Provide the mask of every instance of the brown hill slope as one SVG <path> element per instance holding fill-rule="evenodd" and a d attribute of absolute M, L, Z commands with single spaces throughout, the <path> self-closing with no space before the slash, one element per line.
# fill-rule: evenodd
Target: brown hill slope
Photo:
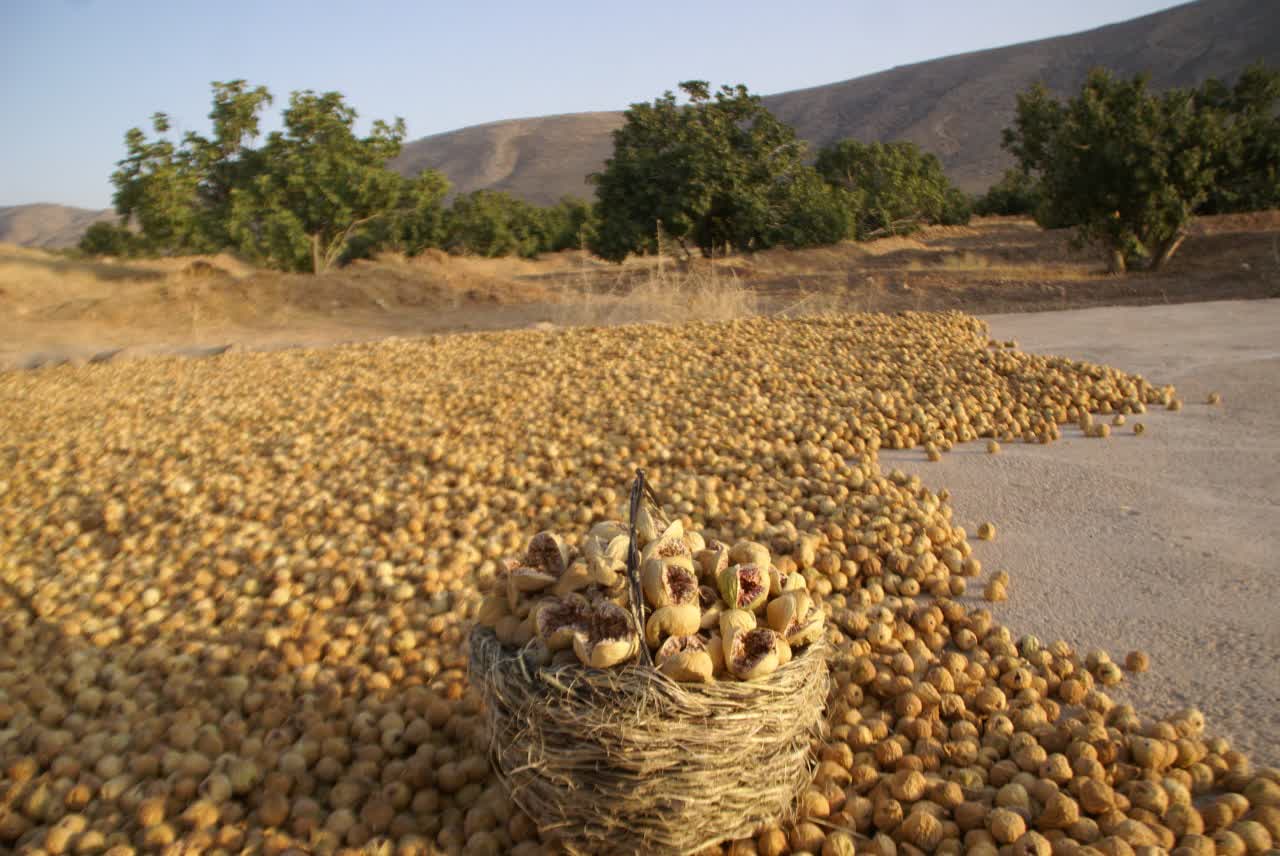
<path fill-rule="evenodd" d="M 863 140 L 908 139 L 939 155 L 952 178 L 969 191 L 982 191 L 1010 162 L 999 146 L 1000 131 L 1011 121 L 1015 94 L 1039 79 L 1061 96 L 1077 87 L 1091 67 L 1103 65 L 1125 76 L 1148 70 L 1155 88 L 1193 85 L 1209 77 L 1230 78 L 1256 59 L 1280 67 L 1280 3 L 1275 0 L 1202 0 L 1147 16 L 1071 35 L 932 60 L 837 83 L 765 97 L 767 106 L 815 146 L 851 136 Z M 621 123 L 621 113 L 585 113 L 503 121 L 426 137 L 408 144 L 395 166 L 405 174 L 429 167 L 445 171 L 460 192 L 489 188 L 504 190 L 538 203 L 550 203 L 564 195 L 590 196 L 583 176 L 599 168 L 611 150 L 610 132 Z"/>
<path fill-rule="evenodd" d="M 94 222 L 115 218 L 112 210 L 93 210 L 46 203 L 37 203 L 14 206 L 0 206 L 0 242 L 53 249 L 74 246 L 88 227 Z"/>

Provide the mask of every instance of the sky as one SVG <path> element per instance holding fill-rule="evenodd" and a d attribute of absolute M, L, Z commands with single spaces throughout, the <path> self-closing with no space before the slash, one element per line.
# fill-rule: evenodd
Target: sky
<path fill-rule="evenodd" d="M 169 114 L 177 131 L 207 131 L 211 82 L 242 78 L 268 87 L 277 99 L 265 124 L 269 131 L 292 90 L 340 91 L 359 113 L 363 130 L 372 119 L 405 118 L 410 139 L 489 121 L 567 112 L 624 109 L 630 103 L 651 100 L 687 78 L 745 85 L 761 95 L 835 82 L 913 62 L 1089 29 L 1179 5 L 1169 0 L 915 0 L 907 5 L 878 0 L 647 0 L 640 2 L 549 0 L 418 2 L 297 0 L 0 0 L 0 206 L 42 201 L 101 209 L 111 204 L 110 174 L 124 153 L 123 134 L 159 110 Z"/>

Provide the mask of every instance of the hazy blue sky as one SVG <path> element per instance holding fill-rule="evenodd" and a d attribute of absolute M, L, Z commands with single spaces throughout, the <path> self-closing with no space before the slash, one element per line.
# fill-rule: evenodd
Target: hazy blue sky
<path fill-rule="evenodd" d="M 1168 0 L 916 0 L 908 5 L 876 0 L 670 0 L 567 2 L 557 0 L 366 2 L 309 0 L 0 0 L 0 205 L 42 201 L 93 207 L 110 205 L 110 173 L 123 153 L 122 134 L 157 111 L 169 112 L 179 130 L 205 130 L 211 81 L 241 78 L 267 86 L 277 97 L 273 117 L 292 89 L 339 90 L 366 120 L 404 116 L 410 139 L 477 123 L 540 114 L 616 109 L 655 97 L 685 78 L 744 84 L 759 95 L 829 83 L 916 61 L 1098 27 L 1176 5 Z"/>

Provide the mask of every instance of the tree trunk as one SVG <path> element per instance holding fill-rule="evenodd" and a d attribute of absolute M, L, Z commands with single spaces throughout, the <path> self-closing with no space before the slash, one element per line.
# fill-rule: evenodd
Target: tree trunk
<path fill-rule="evenodd" d="M 1108 273 L 1118 275 L 1125 274 L 1127 269 L 1124 251 L 1119 248 L 1114 248 L 1110 250 L 1108 260 Z"/>
<path fill-rule="evenodd" d="M 313 274 L 317 275 L 323 272 L 325 268 L 325 260 L 323 251 L 321 245 L 321 238 L 319 233 L 316 233 L 311 236 L 311 244 L 313 267 Z"/>
<path fill-rule="evenodd" d="M 1164 266 L 1173 256 L 1186 238 L 1186 232 L 1180 231 L 1168 240 L 1162 243 L 1153 258 L 1150 266 L 1152 270 L 1157 271 L 1161 270 Z"/>

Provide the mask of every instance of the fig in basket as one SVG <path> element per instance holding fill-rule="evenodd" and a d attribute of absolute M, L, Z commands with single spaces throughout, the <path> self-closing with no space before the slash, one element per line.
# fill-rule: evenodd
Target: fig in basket
<path fill-rule="evenodd" d="M 743 540 L 735 543 L 729 553 L 729 564 L 754 565 L 767 570 L 771 566 L 772 560 L 768 548 L 758 542 Z"/>
<path fill-rule="evenodd" d="M 800 647 L 811 643 L 821 636 L 823 628 L 825 616 L 821 608 L 814 604 L 808 592 L 803 590 L 793 590 L 781 594 L 769 603 L 766 612 L 769 627 L 783 637 L 791 647 Z"/>
<path fill-rule="evenodd" d="M 582 557 L 591 562 L 596 559 L 616 560 L 625 564 L 627 559 L 627 546 L 630 542 L 625 531 L 622 535 L 613 535 L 611 530 L 599 530 L 599 526 L 592 526 L 591 532 L 600 531 L 600 535 L 589 534 L 582 542 Z"/>
<path fill-rule="evenodd" d="M 655 662 L 659 671 L 680 682 L 707 682 L 713 679 L 714 664 L 706 642 L 698 635 L 686 635 L 669 637 L 659 649 L 655 657 Z"/>
<path fill-rule="evenodd" d="M 586 629 L 591 611 L 588 601 L 580 594 L 572 593 L 564 597 L 543 599 L 534 610 L 536 634 L 538 638 L 544 641 L 550 651 L 554 652 L 572 647 L 575 634 Z"/>
<path fill-rule="evenodd" d="M 725 603 L 734 608 L 753 611 L 763 606 L 769 592 L 768 565 L 745 564 L 732 565 L 721 572 L 717 580 L 719 592 Z"/>
<path fill-rule="evenodd" d="M 752 629 L 736 629 L 724 640 L 726 668 L 738 680 L 748 681 L 766 677 L 776 671 L 782 663 L 784 640 L 770 628 L 756 628 Z M 788 647 L 786 654 L 788 660 L 790 652 Z"/>
<path fill-rule="evenodd" d="M 783 573 L 775 567 L 769 567 L 769 596 L 774 597 L 785 592 L 795 590 L 807 590 L 807 584 L 804 577 L 798 573 Z"/>
<path fill-rule="evenodd" d="M 715 588 L 709 585 L 701 585 L 698 590 L 699 596 L 699 605 L 701 609 L 701 617 L 700 626 L 702 630 L 713 630 L 719 627 L 719 621 L 721 612 L 728 607 L 720 600 L 719 595 Z"/>
<path fill-rule="evenodd" d="M 546 587 L 563 573 L 568 565 L 572 550 L 557 534 L 544 531 L 537 534 L 530 540 L 524 561 L 525 570 L 532 569 L 540 572 L 550 580 L 541 587 Z"/>
<path fill-rule="evenodd" d="M 692 551 L 686 540 L 684 528 L 680 520 L 676 520 L 667 527 L 658 538 L 646 542 L 641 551 L 641 561 L 647 561 L 653 559 L 671 559 L 675 557 L 687 557 L 692 568 Z"/>
<path fill-rule="evenodd" d="M 667 637 L 692 635 L 699 631 L 701 623 L 701 612 L 697 602 L 696 589 L 693 603 L 667 605 L 657 609 L 650 615 L 646 623 L 645 640 L 651 649 L 656 649 Z"/>
<path fill-rule="evenodd" d="M 699 589 L 696 576 L 688 564 L 688 556 L 681 556 L 668 559 L 650 558 L 641 565 L 641 583 L 645 598 L 651 608 L 656 609 L 674 604 L 681 605 L 699 602 Z"/>
<path fill-rule="evenodd" d="M 573 650 L 582 664 L 592 668 L 606 669 L 627 661 L 637 654 L 639 647 L 639 639 L 630 612 L 608 601 L 600 600 L 590 604 L 585 623 L 573 634 Z"/>
<path fill-rule="evenodd" d="M 730 547 L 722 542 L 713 539 L 706 543 L 705 547 L 694 554 L 695 564 L 702 580 L 714 584 L 718 578 L 720 573 L 728 567 Z"/>

